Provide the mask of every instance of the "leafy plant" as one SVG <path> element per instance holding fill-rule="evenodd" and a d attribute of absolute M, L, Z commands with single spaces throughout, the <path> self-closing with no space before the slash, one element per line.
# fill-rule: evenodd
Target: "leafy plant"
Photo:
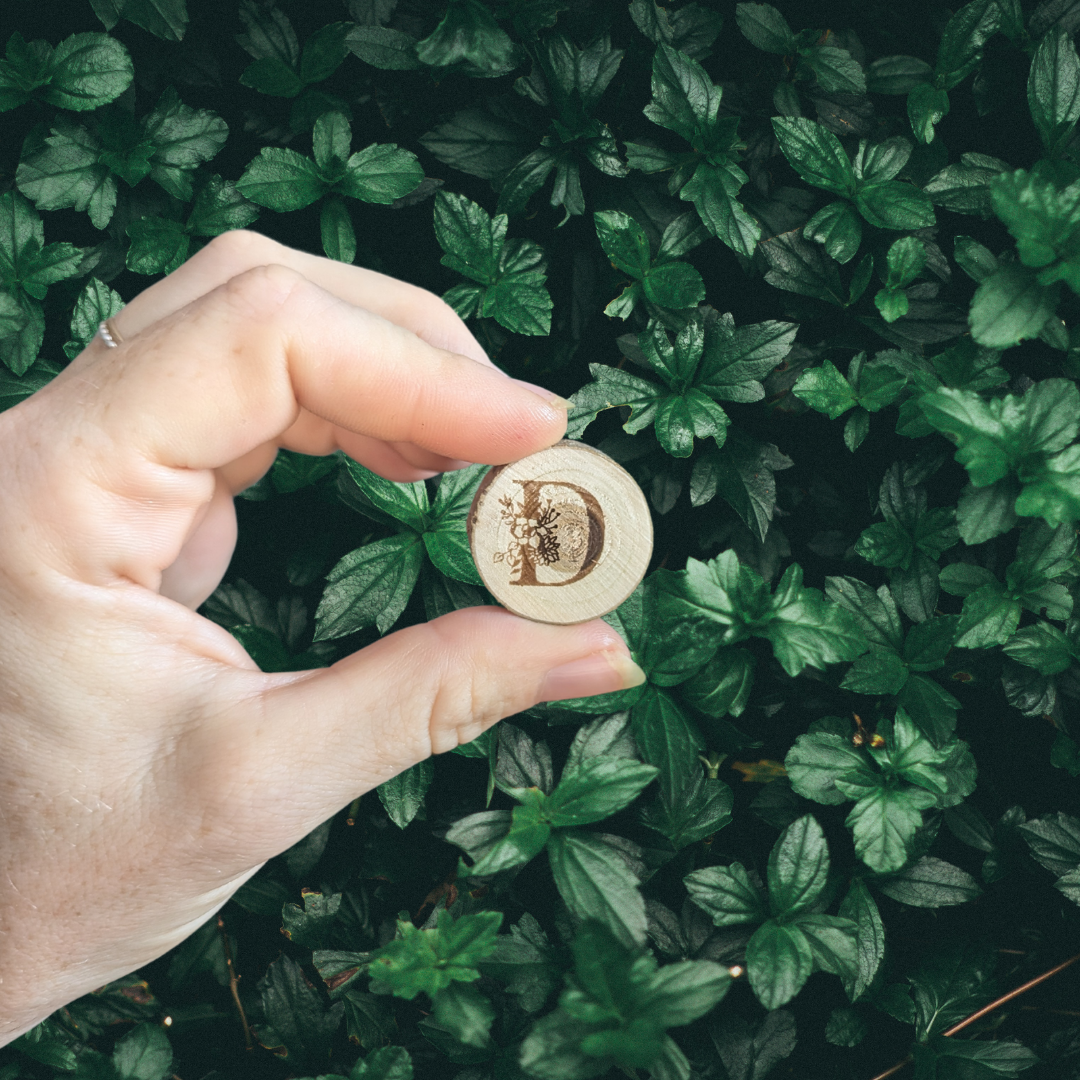
<path fill-rule="evenodd" d="M 1080 1030 L 1059 1002 L 1076 996 L 1080 885 L 1080 632 L 1076 530 L 1080 517 L 1080 71 L 1075 6 L 1051 0 L 876 5 L 735 3 L 731 0 L 367 0 L 298 4 L 272 0 L 84 0 L 64 5 L 9 2 L 0 14 L 0 409 L 47 386 L 126 302 L 224 232 L 252 228 L 305 251 L 410 281 L 450 303 L 502 371 L 572 399 L 567 433 L 616 458 L 645 490 L 653 515 L 655 554 L 643 583 L 607 618 L 647 676 L 630 691 L 536 706 L 367 793 L 260 870 L 216 916 L 158 962 L 75 1001 L 0 1051 L 0 1080 L 164 1080 L 165 1076 L 353 1080 L 867 1077 L 906 1067 L 918 1080 L 1076 1076 Z M 324 667 L 400 628 L 490 601 L 471 558 L 464 522 L 485 465 L 415 484 L 390 483 L 338 452 L 321 459 L 282 450 L 268 474 L 236 499 L 240 533 L 234 562 L 201 613 L 229 630 L 265 672 Z"/>

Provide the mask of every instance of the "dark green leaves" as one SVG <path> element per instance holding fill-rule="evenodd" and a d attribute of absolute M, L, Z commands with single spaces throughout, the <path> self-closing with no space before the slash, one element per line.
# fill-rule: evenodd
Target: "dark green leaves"
<path fill-rule="evenodd" d="M 574 400 L 576 409 L 594 412 L 620 405 L 630 405 L 633 413 L 623 426 L 631 434 L 653 424 L 662 447 L 674 457 L 690 457 L 697 438 L 713 438 L 718 447 L 726 440 L 729 417 L 718 401 L 754 402 L 765 395 L 760 380 L 790 349 L 797 327 L 790 323 L 770 322 L 736 328 L 730 314 L 719 315 L 711 309 L 693 314 L 673 344 L 662 324 L 655 320 L 636 338 L 645 364 L 667 385 L 661 386 L 624 371 L 600 365 L 589 365 L 595 381 L 576 393 Z"/>
<path fill-rule="evenodd" d="M 328 585 L 316 613 L 316 641 L 340 637 L 373 624 L 384 634 L 400 617 L 417 582 L 426 555 L 440 572 L 452 579 L 480 585 L 466 535 L 465 518 L 485 466 L 475 466 L 443 475 L 434 502 L 430 504 L 424 483 L 397 483 L 385 480 L 353 461 L 347 463 L 348 473 L 360 493 L 357 508 L 381 522 L 396 523 L 399 534 L 356 549 L 343 557 L 327 575 Z"/>
<path fill-rule="evenodd" d="M 855 799 L 846 823 L 853 830 L 856 854 L 872 869 L 882 874 L 898 870 L 907 863 L 925 808 L 954 806 L 974 789 L 975 767 L 966 744 L 954 739 L 937 748 L 921 734 L 902 709 L 898 709 L 892 725 L 881 725 L 882 745 L 859 749 L 839 735 L 822 732 L 800 736 L 784 762 L 795 792 L 820 803 L 833 804 Z"/>
<path fill-rule="evenodd" d="M 697 61 L 668 45 L 661 43 L 654 57 L 652 72 L 652 99 L 643 112 L 649 119 L 681 136 L 693 149 L 688 153 L 670 156 L 630 142 L 627 148 L 630 165 L 650 173 L 675 167 L 667 190 L 694 204 L 706 228 L 733 250 L 749 258 L 761 234 L 761 227 L 736 197 L 748 178 L 738 164 L 738 117 L 721 117 L 718 112 L 722 93 Z"/>
<path fill-rule="evenodd" d="M 506 214 L 499 214 L 493 219 L 479 206 L 464 197 L 439 191 L 435 199 L 435 233 L 445 252 L 441 262 L 478 284 L 455 286 L 444 297 L 464 319 L 473 315 L 491 316 L 513 332 L 532 335 L 546 334 L 550 330 L 552 302 L 546 288 L 546 262 L 541 248 L 531 241 L 506 239 L 508 221 Z"/>
<path fill-rule="evenodd" d="M 658 968 L 653 956 L 624 946 L 601 924 L 586 922 L 572 944 L 574 967 L 556 1010 L 537 1024 L 522 1044 L 521 1065 L 531 1076 L 561 1080 L 568 1076 L 583 1077 L 598 1076 L 617 1065 L 625 1070 L 663 1067 L 680 1070 L 670 1075 L 684 1075 L 690 1066 L 679 1047 L 665 1034 L 667 1028 L 688 1024 L 709 1011 L 726 993 L 731 979 L 725 967 L 709 961 L 687 961 Z"/>
<path fill-rule="evenodd" d="M 658 584 L 658 611 L 685 623 L 706 649 L 734 644 L 751 636 L 763 637 L 771 642 L 776 658 L 790 675 L 796 675 L 809 665 L 818 668 L 860 655 L 867 647 L 852 616 L 842 608 L 825 600 L 819 590 L 802 586 L 802 570 L 796 563 L 788 567 L 772 595 L 757 573 L 739 562 L 733 550 L 728 550 L 706 564 L 689 558 L 686 570 L 675 573 L 665 572 Z"/>
<path fill-rule="evenodd" d="M 411 999 L 422 992 L 432 997 L 453 982 L 471 982 L 481 977 L 476 965 L 493 951 L 496 936 L 503 917 L 501 912 L 481 912 L 454 919 L 447 911 L 442 910 L 435 928 L 419 930 L 409 921 L 398 921 L 398 934 L 393 940 L 372 954 L 370 970 L 373 978 L 396 996 Z"/>
<path fill-rule="evenodd" d="M 694 871 L 684 880 L 693 900 L 709 914 L 718 927 L 761 922 L 745 950 L 750 984 L 765 1009 L 777 1009 L 797 994 L 815 967 L 850 978 L 857 977 L 856 924 L 847 918 L 809 912 L 825 887 L 829 871 L 829 853 L 821 827 L 811 815 L 804 815 L 786 828 L 774 845 L 768 863 L 768 898 L 740 863 Z"/>
<path fill-rule="evenodd" d="M 679 310 L 694 307 L 706 298 L 704 284 L 698 271 L 687 263 L 664 257 L 663 243 L 655 261 L 651 255 L 648 240 L 642 228 L 627 215 L 616 211 L 605 211 L 594 214 L 596 229 L 602 246 L 613 266 L 632 277 L 634 282 L 605 308 L 605 314 L 627 318 L 641 297 L 659 307 Z"/>
<path fill-rule="evenodd" d="M 508 724 L 500 728 L 500 756 L 495 778 L 500 787 L 519 802 L 508 821 L 505 812 L 483 812 L 457 821 L 447 834 L 447 840 L 463 848 L 475 860 L 472 868 L 459 863 L 460 876 L 487 876 L 522 865 L 546 848 L 557 888 L 570 911 L 580 919 L 595 919 L 606 924 L 627 946 L 643 940 L 645 927 L 644 903 L 634 874 L 618 850 L 597 834 L 583 832 L 577 827 L 601 820 L 629 805 L 657 774 L 657 768 L 639 762 L 626 737 L 625 716 L 592 721 L 579 732 L 559 783 L 550 791 L 550 756 L 543 744 L 535 744 L 524 733 Z M 504 761 L 501 748 L 504 737 L 509 751 Z"/>
<path fill-rule="evenodd" d="M 870 168 L 865 165 L 868 149 L 865 140 L 860 147 L 857 172 L 836 135 L 817 122 L 799 117 L 772 117 L 772 125 L 785 157 L 805 182 L 852 201 L 861 216 L 869 223 L 880 228 L 904 230 L 932 226 L 935 220 L 930 200 L 923 192 L 909 184 L 892 178 L 903 166 L 907 155 L 872 155 Z M 846 253 L 847 241 L 836 240 L 840 251 Z"/>
<path fill-rule="evenodd" d="M 736 16 L 739 29 L 752 44 L 766 52 L 783 55 L 792 53 L 796 46 L 796 36 L 780 11 L 766 3 L 739 3 L 736 8 Z"/>
<path fill-rule="evenodd" d="M 1011 395 L 985 402 L 972 391 L 942 389 L 919 398 L 918 406 L 929 423 L 958 446 L 956 458 L 967 470 L 974 489 L 996 485 L 993 496 L 989 491 L 982 498 L 995 497 L 1020 516 L 1040 516 L 1051 526 L 1080 517 L 1080 458 L 1077 446 L 1069 446 L 1080 427 L 1080 393 L 1071 381 L 1050 379 L 1034 385 L 1022 398 Z M 995 513 L 988 524 L 982 524 L 987 512 L 982 502 L 972 502 L 965 513 L 963 500 L 958 524 L 966 541 L 973 544 L 1011 528 L 1013 521 L 1004 513 Z M 1019 488 L 1011 481 L 1014 475 L 1021 483 Z"/>
<path fill-rule="evenodd" d="M 373 144 L 350 155 L 351 127 L 343 113 L 329 111 L 317 119 L 313 138 L 314 160 L 287 148 L 264 148 L 256 159 L 250 163 L 236 185 L 242 194 L 253 202 L 279 212 L 299 210 L 327 196 L 336 194 L 371 203 L 388 204 L 414 190 L 423 178 L 423 171 L 414 154 L 393 144 Z M 355 255 L 355 240 L 350 241 Z"/>
<path fill-rule="evenodd" d="M 69 111 L 89 111 L 111 102 L 121 95 L 132 82 L 134 72 L 130 54 L 120 41 L 102 33 L 83 33 L 70 36 L 54 48 L 44 41 L 26 42 L 21 33 L 15 31 L 7 41 L 5 61 L 0 61 L 0 112 L 15 108 L 34 98 Z"/>
<path fill-rule="evenodd" d="M 785 157 L 806 183 L 842 196 L 853 197 L 857 187 L 857 181 L 849 159 L 839 140 L 834 134 L 815 122 L 801 118 L 773 117 L 772 125 Z"/>
<path fill-rule="evenodd" d="M 1042 38 L 1032 60 L 1027 86 L 1027 97 L 1033 121 L 1048 153 L 1053 157 L 1067 143 L 1080 116 L 1080 59 L 1070 36 L 1059 26 L 1053 26 Z"/>

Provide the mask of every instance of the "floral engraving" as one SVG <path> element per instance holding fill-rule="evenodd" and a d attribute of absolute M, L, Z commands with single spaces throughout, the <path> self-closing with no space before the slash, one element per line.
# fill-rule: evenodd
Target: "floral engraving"
<path fill-rule="evenodd" d="M 604 520 L 601 508 L 593 495 L 579 486 L 564 482 L 528 481 L 514 480 L 523 488 L 520 497 L 505 495 L 499 501 L 499 518 L 506 537 L 504 549 L 493 554 L 495 563 L 505 562 L 511 571 L 510 584 L 551 586 L 569 584 L 582 578 L 595 567 L 603 546 Z"/>

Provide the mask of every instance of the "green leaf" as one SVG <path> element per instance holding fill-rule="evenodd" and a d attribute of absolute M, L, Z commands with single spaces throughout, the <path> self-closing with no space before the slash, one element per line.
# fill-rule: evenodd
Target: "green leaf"
<path fill-rule="evenodd" d="M 338 189 L 344 194 L 366 202 L 387 205 L 411 193 L 423 179 L 423 170 L 414 154 L 392 144 L 373 144 L 351 155 L 346 162 L 344 175 L 338 183 Z"/>
<path fill-rule="evenodd" d="M 915 788 L 896 788 L 876 787 L 858 800 L 846 819 L 847 826 L 853 829 L 856 855 L 877 873 L 886 873 L 897 870 L 905 864 L 916 831 L 922 823 L 922 810 L 934 805 L 935 799 L 930 792 Z"/>
<path fill-rule="evenodd" d="M 950 104 L 947 92 L 928 83 L 920 83 L 912 88 L 907 98 L 907 111 L 909 122 L 917 140 L 921 144 L 926 145 L 932 142 L 935 136 L 935 127 L 949 112 Z"/>
<path fill-rule="evenodd" d="M 349 1080 L 413 1080 L 413 1066 L 411 1058 L 407 1050 L 400 1046 L 385 1046 L 374 1050 L 364 1058 L 357 1061 L 350 1072 Z"/>
<path fill-rule="evenodd" d="M 657 776 L 659 787 L 669 801 L 678 802 L 682 791 L 699 771 L 698 753 L 706 747 L 697 727 L 670 693 L 651 686 L 635 705 L 632 712 L 633 734 L 642 757 L 660 770 Z"/>
<path fill-rule="evenodd" d="M 644 110 L 646 116 L 654 122 L 675 132 L 692 143 L 699 130 L 714 124 L 722 93 L 704 71 L 700 64 L 666 44 L 660 44 L 654 56 L 652 68 L 652 99 Z"/>
<path fill-rule="evenodd" d="M 974 340 L 990 348 L 1003 349 L 1010 347 L 1025 339 L 1037 337 L 1042 328 L 1055 311 L 1058 303 L 1058 287 L 1041 285 L 1037 274 L 1023 266 L 1012 263 L 1004 263 L 979 285 L 971 304 L 968 321 Z"/>
<path fill-rule="evenodd" d="M 725 995 L 731 978 L 721 965 L 706 961 L 692 961 L 669 965 L 658 971 L 652 956 L 628 947 L 597 921 L 586 921 L 572 944 L 574 970 L 559 1001 L 559 1008 L 535 1026 L 522 1045 L 521 1063 L 529 1074 L 543 1078 L 588 1077 L 609 1071 L 613 1065 L 627 1071 L 642 1067 L 657 1067 L 674 1053 L 686 1069 L 685 1057 L 664 1034 L 664 1028 L 688 1024 L 710 1010 Z"/>
<path fill-rule="evenodd" d="M 581 764 L 568 775 L 564 776 L 545 804 L 547 819 L 553 827 L 576 826 L 603 820 L 631 803 L 637 796 L 658 774 L 657 768 L 625 758 L 596 757 Z"/>
<path fill-rule="evenodd" d="M 704 778 L 700 771 L 692 774 L 691 779 L 679 787 L 669 799 L 662 791 L 658 800 L 643 809 L 642 820 L 646 826 L 660 833 L 670 841 L 677 851 L 710 836 L 731 822 L 733 797 L 730 787 L 718 780 Z"/>
<path fill-rule="evenodd" d="M 1080 819 L 1061 812 L 1052 815 L 1021 823 L 1018 830 L 1029 847 L 1033 858 L 1057 877 L 1072 872 L 1080 863 Z"/>
<path fill-rule="evenodd" d="M 762 1080 L 783 1060 L 791 1055 L 797 1044 L 795 1019 L 789 1011 L 775 1010 L 766 1014 L 760 1023 L 751 1028 L 745 1019 L 728 1011 L 717 1019 L 711 1030 L 712 1039 L 730 1080 Z"/>
<path fill-rule="evenodd" d="M 834 420 L 856 404 L 856 398 L 851 385 L 831 362 L 826 358 L 820 368 L 810 368 L 803 372 L 792 389 L 792 393 L 817 411 L 824 413 L 830 418 Z"/>
<path fill-rule="evenodd" d="M 863 582 L 851 577 L 828 577 L 826 581 L 826 596 L 852 613 L 861 631 L 869 643 L 897 653 L 903 648 L 903 635 L 896 603 L 886 585 L 875 590 Z"/>
<path fill-rule="evenodd" d="M 269 967 L 257 986 L 268 1030 L 260 1032 L 264 1041 L 284 1050 L 282 1055 L 302 1066 L 323 1064 L 328 1060 L 331 1040 L 340 1023 L 345 1006 L 338 1002 L 326 1008 L 320 995 L 308 982 L 300 965 L 289 956 L 282 953 Z"/>
<path fill-rule="evenodd" d="M 951 1069 L 979 1069 L 982 1075 L 1014 1077 L 1038 1064 L 1040 1060 L 1034 1052 L 1013 1039 L 995 1039 L 988 1042 L 958 1039 L 935 1036 L 930 1045 L 939 1062 L 938 1076 Z"/>
<path fill-rule="evenodd" d="M 379 25 L 356 25 L 346 34 L 345 43 L 350 50 L 363 61 L 377 68 L 385 70 L 412 70 L 423 67 L 416 53 L 416 39 L 401 31 Z"/>
<path fill-rule="evenodd" d="M 931 201 L 924 192 L 903 181 L 891 180 L 862 186 L 855 198 L 855 206 L 866 221 L 880 228 L 899 230 L 919 229 L 933 227 L 936 221 Z"/>
<path fill-rule="evenodd" d="M 497 1015 L 491 1002 L 472 984 L 453 982 L 434 997 L 432 1014 L 420 1021 L 418 1025 L 422 1033 L 450 1058 L 472 1058 L 473 1052 L 487 1057 L 495 1047 L 489 1030 Z"/>
<path fill-rule="evenodd" d="M 812 46 L 800 50 L 801 58 L 799 67 L 812 70 L 821 89 L 827 93 L 858 94 L 865 94 L 866 87 L 865 76 L 861 66 L 847 50 L 826 44 Z"/>
<path fill-rule="evenodd" d="M 114 100 L 127 90 L 134 78 L 133 64 L 129 52 L 119 40 L 103 33 L 79 33 L 67 37 L 51 52 L 40 82 L 42 99 L 55 107 L 75 111 L 86 111 L 96 109 Z M 21 42 L 23 37 L 17 33 L 13 36 Z M 9 43 L 8 50 L 11 59 L 12 47 Z"/>
<path fill-rule="evenodd" d="M 960 161 L 949 165 L 936 174 L 923 186 L 923 190 L 931 199 L 934 204 L 951 211 L 988 218 L 993 216 L 994 208 L 991 196 L 991 182 L 1002 172 L 1009 169 L 1009 165 L 1000 159 L 978 153 L 966 152 L 960 155 Z"/>
<path fill-rule="evenodd" d="M 864 694 L 898 694 L 908 679 L 909 669 L 900 656 L 889 650 L 872 648 L 870 652 L 857 659 L 841 683 L 841 688 Z"/>
<path fill-rule="evenodd" d="M 781 12 L 771 5 L 763 3 L 738 3 L 736 7 L 736 19 L 740 30 L 751 43 L 764 51 L 781 55 L 789 55 L 794 52 L 796 43 L 795 35 Z"/>
<path fill-rule="evenodd" d="M 1072 522 L 1080 518 L 1080 446 L 1074 445 L 1044 461 L 1041 468 L 1033 471 L 1014 505 L 1016 513 L 1023 516 L 1040 516 L 1050 525 Z"/>
<path fill-rule="evenodd" d="M 381 511 L 417 532 L 425 532 L 429 523 L 429 501 L 425 484 L 421 481 L 404 483 L 387 480 L 355 461 L 348 459 L 346 465 L 349 474 L 367 498 Z"/>
<path fill-rule="evenodd" d="M 977 488 L 970 484 L 961 492 L 957 509 L 957 523 L 961 537 L 967 545 L 972 545 L 984 542 L 1011 529 L 1017 522 L 1017 516 L 1014 508 L 1019 491 L 1019 485 L 1009 480 L 1003 480 L 988 486 Z"/>
<path fill-rule="evenodd" d="M 560 830 L 553 833 L 548 844 L 548 853 L 556 885 L 563 900 L 573 915 L 580 919 L 594 919 L 602 923 L 626 946 L 644 943 L 646 930 L 645 905 L 635 876 L 618 853 L 596 835 L 572 830 Z"/>
<path fill-rule="evenodd" d="M 156 1024 L 144 1023 L 138 1025 L 116 1044 L 112 1057 L 112 1063 L 120 1080 L 162 1080 L 172 1072 L 173 1052 L 165 1032 Z"/>
<path fill-rule="evenodd" d="M 1052 26 L 1041 39 L 1032 60 L 1027 86 L 1027 97 L 1033 121 L 1048 152 L 1053 155 L 1067 141 L 1080 117 L 1080 60 L 1070 35 L 1059 26 Z"/>
<path fill-rule="evenodd" d="M 1035 669 L 1044 675 L 1053 675 L 1064 671 L 1072 664 L 1074 657 L 1073 645 L 1062 631 L 1044 620 L 1016 632 L 1003 646 L 1003 653 L 1022 664 Z"/>
<path fill-rule="evenodd" d="M 373 543 L 350 552 L 333 567 L 327 576 L 327 586 L 316 612 L 315 642 L 340 637 L 372 625 L 382 634 L 389 630 L 404 610 L 418 578 L 423 560 L 423 546 L 418 535 L 410 532 Z"/>
<path fill-rule="evenodd" d="M 948 21 L 939 44 L 935 75 L 943 80 L 947 89 L 959 83 L 979 60 L 982 48 L 986 42 L 998 29 L 999 19 L 999 8 L 995 0 L 972 0 L 957 10 Z"/>
<path fill-rule="evenodd" d="M 813 955 L 806 937 L 798 927 L 793 925 L 785 926 L 770 920 L 757 929 L 747 945 L 746 960 L 750 985 L 762 1006 L 768 1010 L 777 1009 L 788 1002 L 801 990 L 812 970 Z"/>
<path fill-rule="evenodd" d="M 378 796 L 389 817 L 399 829 L 403 829 L 414 820 L 424 804 L 424 798 L 434 778 L 434 762 L 429 758 L 398 774 L 378 787 Z"/>
<path fill-rule="evenodd" d="M 803 235 L 807 240 L 823 244 L 827 254 L 841 264 L 846 264 L 856 255 L 862 240 L 862 226 L 859 218 L 850 203 L 843 201 L 835 201 L 828 204 L 811 217 L 803 229 Z"/>
<path fill-rule="evenodd" d="M 747 258 L 751 257 L 762 234 L 761 226 L 737 199 L 737 194 L 746 181 L 746 174 L 732 164 L 719 168 L 704 160 L 698 164 L 693 174 L 680 190 L 680 197 L 693 203 L 707 229 L 733 251 Z"/>
<path fill-rule="evenodd" d="M 691 504 L 695 506 L 704 505 L 719 493 L 737 513 L 751 531 L 763 542 L 770 527 L 776 508 L 776 472 L 790 467 L 794 463 L 773 444 L 755 442 L 737 428 L 732 428 L 724 445 L 719 451 L 711 448 L 695 462 L 690 483 Z"/>
<path fill-rule="evenodd" d="M 466 74 L 482 77 L 492 77 L 504 74 L 516 66 L 513 43 L 509 36 L 500 28 L 489 10 L 476 0 L 451 0 L 443 19 L 429 36 L 416 43 L 416 56 L 423 64 L 438 67 L 460 64 Z"/>
<path fill-rule="evenodd" d="M 766 282 L 780 289 L 823 300 L 838 307 L 846 307 L 845 292 L 841 283 L 836 263 L 817 247 L 801 238 L 798 230 L 794 229 L 759 243 L 759 248 L 770 268 L 765 275 Z"/>
<path fill-rule="evenodd" d="M 899 902 L 913 907 L 934 908 L 957 905 L 976 899 L 983 892 L 974 878 L 958 867 L 930 856 L 924 856 L 916 862 L 898 873 L 876 880 L 875 885 L 882 893 Z"/>
<path fill-rule="evenodd" d="M 304 907 L 292 903 L 284 904 L 281 913 L 284 933 L 289 939 L 307 948 L 321 949 L 330 934 L 340 909 L 342 893 L 335 893 L 327 896 L 319 892 L 305 889 L 301 891 Z"/>
<path fill-rule="evenodd" d="M 773 117 L 771 122 L 782 151 L 791 165 L 807 184 L 850 198 L 856 191 L 856 178 L 850 162 L 838 138 L 822 125 L 808 119 L 797 117 Z"/>
<path fill-rule="evenodd" d="M 534 335 L 549 333 L 552 302 L 546 288 L 545 259 L 540 246 L 528 240 L 507 240 L 507 215 L 500 213 L 493 219 L 478 205 L 465 197 L 440 190 L 435 197 L 435 232 L 444 252 L 441 262 L 484 286 L 481 290 L 468 289 L 468 313 L 472 313 L 478 306 L 480 315 L 493 317 L 512 332 Z"/>
<path fill-rule="evenodd" d="M 833 805 L 845 802 L 848 796 L 836 787 L 837 780 L 869 787 L 876 783 L 875 775 L 864 755 L 847 740 L 838 735 L 821 732 L 799 736 L 785 758 L 784 765 L 793 788 L 799 794 L 816 802 Z"/>
<path fill-rule="evenodd" d="M 600 243 L 611 262 L 619 269 L 639 279 L 648 273 L 651 263 L 651 254 L 648 239 L 643 229 L 629 215 L 616 211 L 604 211 L 594 213 L 594 222 Z"/>
<path fill-rule="evenodd" d="M 844 608 L 826 601 L 819 590 L 802 587 L 802 568 L 793 563 L 784 573 L 773 598 L 771 616 L 758 633 L 772 643 L 775 657 L 789 674 L 797 675 L 807 666 L 823 669 L 830 664 L 853 659 L 867 649 L 853 618 Z"/>
<path fill-rule="evenodd" d="M 854 971 L 842 976 L 848 998 L 853 1002 L 858 1001 L 871 986 L 885 955 L 885 931 L 877 905 L 863 879 L 855 878 L 839 908 L 839 915 L 855 923 L 856 958 Z"/>
<path fill-rule="evenodd" d="M 753 684 L 754 662 L 752 654 L 742 648 L 720 649 L 713 658 L 690 679 L 682 685 L 681 695 L 695 708 L 709 716 L 720 718 L 726 715 L 738 716 L 744 711 Z"/>
<path fill-rule="evenodd" d="M 648 271 L 642 282 L 645 296 L 656 305 L 676 310 L 694 307 L 705 299 L 705 286 L 700 274 L 694 267 L 687 263 L 677 261 L 659 264 Z"/>
<path fill-rule="evenodd" d="M 453 579 L 475 585 L 482 584 L 471 553 L 466 522 L 477 487 L 488 470 L 486 465 L 478 464 L 443 474 L 431 508 L 432 527 L 424 535 L 425 547 L 434 565 L 444 574 Z"/>
<path fill-rule="evenodd" d="M 371 976 L 397 996 L 410 1000 L 423 991 L 431 997 L 455 981 L 471 982 L 481 977 L 476 965 L 492 953 L 503 916 L 501 912 L 485 911 L 453 918 L 447 910 L 441 909 L 436 928 L 419 930 L 410 922 L 399 920 L 397 927 L 399 936 L 371 954 L 370 967 Z"/>
<path fill-rule="evenodd" d="M 1021 609 L 1018 601 L 1005 595 L 1000 585 L 995 581 L 978 588 L 965 599 L 956 644 L 964 648 L 986 648 L 990 646 L 1004 644 L 1014 633 L 1019 623 Z"/>
<path fill-rule="evenodd" d="M 808 814 L 795 821 L 784 830 L 772 848 L 768 865 L 768 888 L 772 912 L 775 917 L 790 916 L 811 907 L 824 888 L 829 870 L 829 855 L 823 831 L 813 816 Z"/>
<path fill-rule="evenodd" d="M 916 57 L 904 55 L 893 55 L 879 58 L 873 61 L 867 70 L 867 87 L 870 92 L 895 95 L 906 95 L 917 86 L 931 79 L 932 69 L 926 62 Z"/>
<path fill-rule="evenodd" d="M 768 916 L 768 909 L 763 891 L 752 882 L 742 863 L 734 862 L 727 867 L 711 867 L 695 871 L 684 878 L 684 884 L 695 903 L 711 917 L 716 926 L 729 926 L 759 922 Z"/>

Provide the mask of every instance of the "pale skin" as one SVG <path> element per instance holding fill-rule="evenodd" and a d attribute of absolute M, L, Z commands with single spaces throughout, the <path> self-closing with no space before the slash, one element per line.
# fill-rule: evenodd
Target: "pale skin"
<path fill-rule="evenodd" d="M 499 720 L 542 701 L 610 692 L 644 679 L 618 635 L 602 621 L 564 627 L 529 622 L 495 608 L 472 608 L 396 632 L 322 670 L 264 675 L 230 633 L 195 613 L 226 571 L 237 536 L 233 497 L 266 473 L 280 447 L 315 456 L 341 451 L 391 480 L 412 481 L 472 462 L 504 464 L 551 445 L 565 434 L 566 406 L 552 394 L 509 378 L 494 367 L 460 319 L 437 296 L 389 277 L 293 250 L 249 231 L 220 236 L 167 277 L 138 295 L 112 320 L 125 342 L 112 350 L 98 337 L 48 386 L 0 416 L 0 1024 L 2 1046 L 72 999 L 155 960 L 206 921 L 262 865 L 362 794 L 427 757 L 471 740 Z"/>

